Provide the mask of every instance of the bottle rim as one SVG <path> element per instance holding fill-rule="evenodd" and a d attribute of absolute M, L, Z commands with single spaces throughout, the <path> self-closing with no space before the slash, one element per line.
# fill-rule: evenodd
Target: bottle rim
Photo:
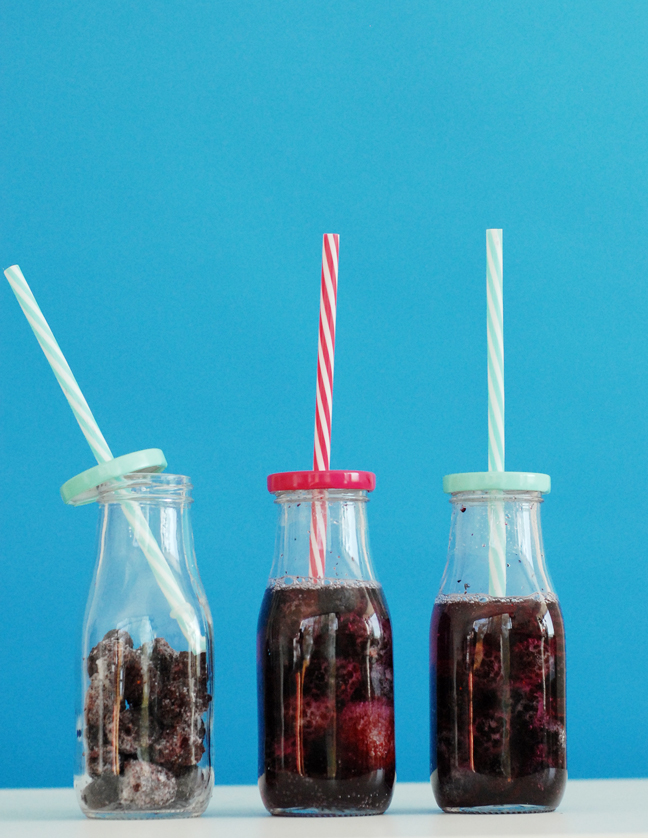
<path fill-rule="evenodd" d="M 543 503 L 544 499 L 541 492 L 533 490 L 468 490 L 450 493 L 449 503 L 454 504 L 465 504 L 470 506 L 484 504 L 490 504 L 494 502 L 509 503 Z"/>
<path fill-rule="evenodd" d="M 99 504 L 112 503 L 122 503 L 129 500 L 139 503 L 156 502 L 176 503 L 180 502 L 191 503 L 192 499 L 190 493 L 193 487 L 190 477 L 183 475 L 166 473 L 149 473 L 137 472 L 124 475 L 101 484 L 97 488 L 97 500 Z"/>

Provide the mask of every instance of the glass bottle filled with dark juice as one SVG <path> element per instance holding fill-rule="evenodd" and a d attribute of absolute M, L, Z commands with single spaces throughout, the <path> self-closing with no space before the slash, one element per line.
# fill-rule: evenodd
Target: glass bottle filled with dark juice
<path fill-rule="evenodd" d="M 395 777 L 393 674 L 391 622 L 382 590 L 374 575 L 370 557 L 366 518 L 367 491 L 373 489 L 375 477 L 367 472 L 301 472 L 270 476 L 269 489 L 276 494 L 280 514 L 274 561 L 261 609 L 258 630 L 259 740 L 259 785 L 265 807 L 274 815 L 355 815 L 384 813 L 391 799 Z"/>
<path fill-rule="evenodd" d="M 548 476 L 520 473 L 450 475 L 443 483 L 453 507 L 448 561 L 432 615 L 430 635 L 431 702 L 431 782 L 439 807 L 450 812 L 533 812 L 554 810 L 562 799 L 567 778 L 565 718 L 565 640 L 562 613 L 545 566 L 540 520 L 542 493 L 550 490 Z"/>

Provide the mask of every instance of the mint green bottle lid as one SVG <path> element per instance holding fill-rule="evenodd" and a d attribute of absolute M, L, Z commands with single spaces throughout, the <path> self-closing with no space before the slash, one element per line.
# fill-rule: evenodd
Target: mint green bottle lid
<path fill-rule="evenodd" d="M 99 493 L 98 487 L 105 482 L 133 473 L 159 473 L 166 468 L 167 462 L 163 453 L 160 449 L 146 449 L 118 457 L 99 464 L 77 475 L 64 483 L 60 490 L 62 498 L 67 505 L 79 506 L 96 501 Z"/>
<path fill-rule="evenodd" d="M 539 473 L 487 471 L 487 472 L 462 473 L 446 475 L 443 479 L 443 491 L 450 494 L 467 491 L 487 491 L 491 490 L 510 491 L 532 491 L 547 494 L 551 489 L 551 479 L 549 475 Z"/>

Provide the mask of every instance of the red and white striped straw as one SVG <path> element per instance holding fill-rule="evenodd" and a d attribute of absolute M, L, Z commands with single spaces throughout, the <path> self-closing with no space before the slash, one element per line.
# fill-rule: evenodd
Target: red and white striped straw
<path fill-rule="evenodd" d="M 323 241 L 318 357 L 315 429 L 313 471 L 328 471 L 330 467 L 330 457 L 336 316 L 339 246 L 339 234 L 325 234 Z M 309 571 L 311 577 L 323 578 L 325 570 L 326 536 L 327 523 L 326 504 L 326 494 L 323 490 L 321 501 L 314 499 L 312 504 Z"/>

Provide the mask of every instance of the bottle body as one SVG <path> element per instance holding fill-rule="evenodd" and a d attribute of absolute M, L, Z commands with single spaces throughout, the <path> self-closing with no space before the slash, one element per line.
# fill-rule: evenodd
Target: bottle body
<path fill-rule="evenodd" d="M 432 616 L 430 636 L 431 704 L 431 780 L 437 802 L 444 811 L 511 812 L 552 811 L 561 801 L 566 781 L 565 686 L 565 643 L 562 613 L 545 567 L 539 516 L 540 494 L 532 492 L 462 492 L 452 496 L 453 514 L 448 564 Z M 489 576 L 489 529 L 493 528 L 492 507 L 499 503 L 505 523 L 505 588 L 494 594 Z"/>
<path fill-rule="evenodd" d="M 364 492 L 331 491 L 327 491 L 327 556 L 324 576 L 315 579 L 308 573 L 308 548 L 312 494 L 308 492 L 278 493 L 280 523 L 274 565 L 260 612 L 258 632 L 259 738 L 259 786 L 265 806 L 272 814 L 329 815 L 379 814 L 385 811 L 391 799 L 395 777 L 393 670 L 391 623 L 382 588 L 373 576 L 368 546 Z"/>
<path fill-rule="evenodd" d="M 82 644 L 80 705 L 77 714 L 77 762 L 75 786 L 79 803 L 86 816 L 98 818 L 190 817 L 204 812 L 213 788 L 212 713 L 213 671 L 211 618 L 195 561 L 189 511 L 191 485 L 186 477 L 165 474 L 147 475 L 139 474 L 107 484 L 99 496 L 100 513 L 98 557 L 84 621 Z"/>

